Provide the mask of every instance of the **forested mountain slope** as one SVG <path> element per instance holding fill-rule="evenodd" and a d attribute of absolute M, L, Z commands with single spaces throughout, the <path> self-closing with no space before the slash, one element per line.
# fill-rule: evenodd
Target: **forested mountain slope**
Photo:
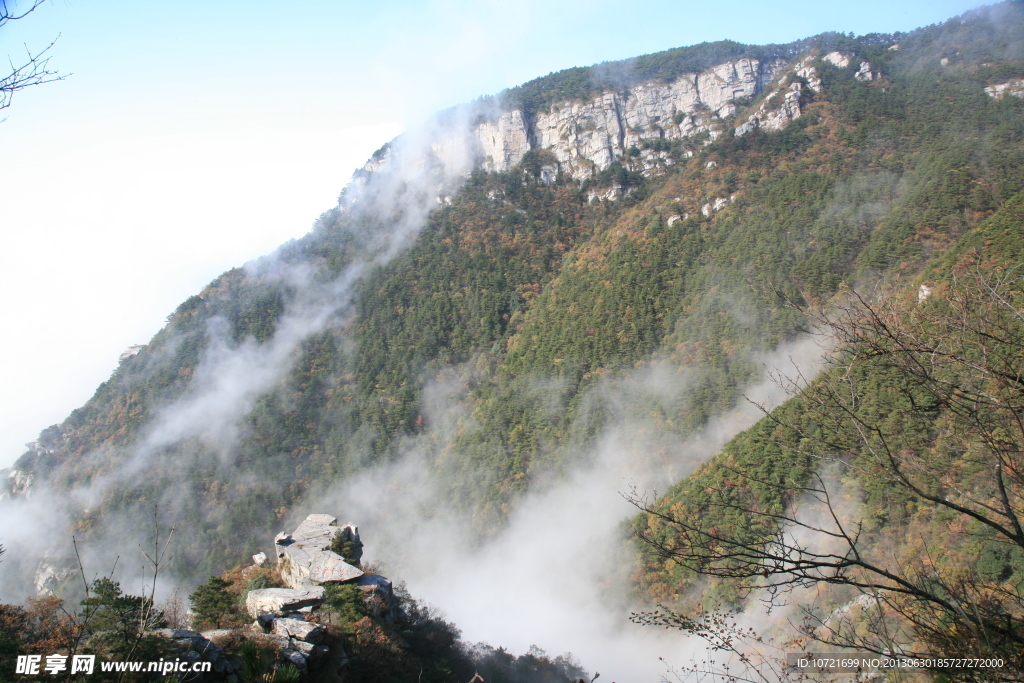
<path fill-rule="evenodd" d="M 1005 670 L 956 673 L 963 677 L 1013 681 L 1024 665 L 1024 545 L 1019 519 L 1024 483 L 1021 472 L 1024 353 L 1024 278 L 1020 257 L 1024 236 L 1024 191 L 931 263 L 912 288 L 896 286 L 884 292 L 850 293 L 839 305 L 809 314 L 835 353 L 819 378 L 779 377 L 796 395 L 732 441 L 708 463 L 657 501 L 634 499 L 644 511 L 634 522 L 643 549 L 635 585 L 648 597 L 689 610 L 700 600 L 705 608 L 741 606 L 751 593 L 780 604 L 799 604 L 804 635 L 830 645 L 877 653 L 940 657 L 997 657 Z"/>
<path fill-rule="evenodd" d="M 646 425 L 634 449 L 680 478 L 694 465 L 677 463 L 676 445 L 731 408 L 763 373 L 760 357 L 808 330 L 808 320 L 785 301 L 827 305 L 849 284 L 867 288 L 917 276 L 1024 188 L 1024 100 L 1008 94 L 1024 76 L 1024 14 L 1019 3 L 1006 3 L 907 34 L 854 37 L 831 33 L 786 46 L 705 45 L 549 75 L 484 102 L 442 114 L 435 130 L 408 134 L 381 150 L 307 236 L 258 261 L 226 273 L 175 309 L 164 328 L 61 424 L 47 428 L 7 476 L 6 503 L 55 495 L 53 542 L 10 546 L 0 570 L 29 589 L 43 555 L 53 564 L 67 556 L 66 530 L 111 546 L 132 545 L 131 521 L 157 503 L 164 521 L 190 530 L 174 554 L 173 571 L 187 580 L 203 578 L 260 549 L 259 531 L 273 519 L 288 524 L 295 509 L 337 483 L 413 449 L 421 450 L 438 489 L 423 514 L 458 513 L 481 538 L 500 528 L 526 492 L 550 486 L 570 471 L 586 468 L 611 418 Z M 678 595 L 693 577 L 647 560 L 639 586 L 655 599 Z M 646 371 L 686 387 L 615 404 L 628 379 Z M 380 491 L 381 507 L 409 492 Z M 454 414 L 429 408 L 439 400 L 458 407 Z M 752 458 L 773 468 L 765 451 Z"/>

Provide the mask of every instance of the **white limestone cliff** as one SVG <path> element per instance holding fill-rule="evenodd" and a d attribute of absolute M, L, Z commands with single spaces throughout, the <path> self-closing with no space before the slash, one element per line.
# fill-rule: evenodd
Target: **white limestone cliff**
<path fill-rule="evenodd" d="M 30 495 L 34 478 L 31 473 L 15 468 L 6 469 L 0 470 L 0 502 L 20 497 L 27 499 Z M 36 451 L 41 450 L 36 447 L 36 442 L 32 442 L 27 445 L 30 451 Z"/>
<path fill-rule="evenodd" d="M 428 159 L 411 160 L 388 149 L 368 161 L 358 176 L 394 169 L 401 175 L 441 163 L 444 167 L 461 166 L 465 174 L 476 168 L 499 173 L 513 168 L 531 150 L 550 152 L 559 166 L 544 169 L 546 182 L 551 182 L 559 171 L 578 181 L 589 178 L 646 141 L 686 139 L 705 131 L 712 140 L 725 130 L 725 120 L 737 111 L 736 101 L 756 97 L 786 65 L 783 60 L 767 63 L 745 58 L 721 64 L 700 73 L 683 74 L 669 83 L 649 81 L 622 91 L 608 90 L 586 101 L 566 101 L 552 105 L 548 111 L 529 113 L 517 109 L 500 113 L 469 125 L 468 136 L 444 125 L 429 144 Z M 666 153 L 644 148 L 639 154 L 638 162 L 647 173 L 668 162 Z"/>
<path fill-rule="evenodd" d="M 735 129 L 735 135 L 742 135 L 758 129 L 768 132 L 780 131 L 802 115 L 808 89 L 812 95 L 821 92 L 823 83 L 814 64 L 817 58 L 814 54 L 803 57 L 791 70 L 783 71 L 777 82 L 769 86 L 775 89 L 764 98 L 757 110 Z M 852 58 L 837 51 L 832 51 L 821 57 L 822 61 L 827 62 L 841 69 L 846 69 L 851 64 Z M 862 81 L 873 81 L 876 76 L 868 62 L 861 61 L 857 72 L 853 74 L 854 79 Z"/>
<path fill-rule="evenodd" d="M 772 132 L 781 130 L 791 121 L 800 117 L 803 110 L 803 84 L 801 80 L 796 80 L 787 86 L 781 87 L 774 93 L 763 101 L 759 108 L 742 124 L 735 129 L 736 135 L 740 136 L 757 129 Z M 817 80 L 819 87 L 821 80 Z"/>
<path fill-rule="evenodd" d="M 447 111 L 419 129 L 404 134 L 375 154 L 354 176 L 355 193 L 377 178 L 385 185 L 401 187 L 406 183 L 427 189 L 438 205 L 448 203 L 458 184 L 473 171 L 502 172 L 512 169 L 531 151 L 543 152 L 555 160 L 540 167 L 542 182 L 551 183 L 560 175 L 582 182 L 621 160 L 631 170 L 647 175 L 661 172 L 680 158 L 668 152 L 670 142 L 692 139 L 681 155 L 692 156 L 700 144 L 708 144 L 734 124 L 736 136 L 756 130 L 777 132 L 802 115 L 806 102 L 824 87 L 814 63 L 819 59 L 843 70 L 855 63 L 853 56 L 834 51 L 824 55 L 808 54 L 791 63 L 780 59 L 768 63 L 747 57 L 723 63 L 699 73 L 685 73 L 669 82 L 649 81 L 621 89 L 610 88 L 586 100 L 568 100 L 551 104 L 546 110 L 535 111 L 487 109 L 487 105 L 468 105 Z M 866 82 L 877 79 L 868 62 L 861 62 L 853 77 Z M 590 193 L 591 199 L 616 199 L 626 191 L 616 187 Z M 760 97 L 759 107 L 742 121 L 732 121 L 741 107 Z"/>

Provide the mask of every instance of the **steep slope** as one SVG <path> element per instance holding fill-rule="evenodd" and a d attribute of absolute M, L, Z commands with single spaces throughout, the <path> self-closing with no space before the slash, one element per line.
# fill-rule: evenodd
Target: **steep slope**
<path fill-rule="evenodd" d="M 463 514 L 480 537 L 498 530 L 526 491 L 550 486 L 573 468 L 586 468 L 602 435 L 612 422 L 645 425 L 623 463 L 643 452 L 676 478 L 689 473 L 677 444 L 735 404 L 744 388 L 761 377 L 760 356 L 802 332 L 806 322 L 775 294 L 809 302 L 827 302 L 843 284 L 915 274 L 1024 186 L 1024 101 L 989 88 L 1024 77 L 1024 64 L 1013 48 L 1024 22 L 1015 2 L 904 35 L 825 35 L 787 46 L 705 45 L 544 77 L 482 103 L 445 112 L 429 129 L 409 133 L 378 151 L 309 235 L 248 266 L 228 272 L 182 304 L 143 351 L 126 359 L 88 403 L 46 431 L 8 475 L 8 498 L 55 496 L 72 529 L 113 547 L 132 546 L 131 519 L 157 503 L 166 523 L 186 522 L 193 535 L 175 554 L 175 572 L 186 578 L 203 577 L 260 548 L 253 532 L 273 516 L 285 523 L 296 505 L 373 466 L 414 450 L 422 454 L 435 484 L 423 514 Z M 69 552 L 59 533 L 50 546 L 12 541 L 1 570 L 27 588 L 43 554 L 55 562 Z M 647 372 L 685 385 L 685 391 L 649 392 L 622 409 L 613 404 L 631 378 Z M 654 595 L 673 594 L 687 578 L 667 575 L 644 579 Z M 382 507 L 412 491 L 388 489 Z"/>
<path fill-rule="evenodd" d="M 699 601 L 706 607 L 741 608 L 749 594 L 784 596 L 801 607 L 789 619 L 802 619 L 804 633 L 824 643 L 877 653 L 1003 658 L 995 679 L 1010 680 L 1024 667 L 1024 611 L 1019 590 L 1024 581 L 1024 541 L 1017 532 L 1022 487 L 1019 458 L 1024 437 L 1020 429 L 1024 299 L 1019 257 L 1024 237 L 1024 192 L 1020 192 L 929 266 L 913 287 L 849 297 L 838 308 L 816 316 L 819 328 L 836 349 L 825 372 L 815 380 L 787 379 L 795 396 L 727 444 L 719 454 L 657 501 L 648 501 L 633 525 L 644 542 L 635 582 L 645 598 L 689 610 Z"/>

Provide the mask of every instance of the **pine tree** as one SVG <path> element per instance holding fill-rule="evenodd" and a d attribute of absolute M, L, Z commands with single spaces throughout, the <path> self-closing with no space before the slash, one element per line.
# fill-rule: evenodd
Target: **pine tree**
<path fill-rule="evenodd" d="M 229 583 L 220 577 L 212 576 L 207 582 L 199 587 L 189 596 L 194 616 L 194 626 L 199 628 L 210 627 L 220 627 L 222 622 L 231 617 L 235 611 L 235 599 L 228 590 Z"/>

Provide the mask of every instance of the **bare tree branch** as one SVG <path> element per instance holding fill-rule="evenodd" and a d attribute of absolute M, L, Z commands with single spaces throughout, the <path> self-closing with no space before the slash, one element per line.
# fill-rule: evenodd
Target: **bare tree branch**
<path fill-rule="evenodd" d="M 16 10 L 12 9 L 8 0 L 0 0 L 0 29 L 8 22 L 21 19 L 31 13 L 45 2 L 45 0 L 33 0 L 32 4 L 26 9 L 20 13 Z"/>
<path fill-rule="evenodd" d="M 7 75 L 0 77 L 0 111 L 10 106 L 14 94 L 32 86 L 66 79 L 68 74 L 63 75 L 49 68 L 50 52 L 56 41 L 56 39 L 39 52 L 33 52 L 25 45 L 25 57 L 17 61 L 9 57 L 9 70 Z M 22 19 L 39 7 L 46 0 L 34 0 L 28 8 L 20 12 L 11 8 L 8 0 L 0 0 L 0 28 L 12 21 Z"/>
<path fill-rule="evenodd" d="M 875 298 L 851 290 L 847 304 L 825 311 L 801 310 L 837 350 L 827 371 L 819 378 L 777 376 L 780 384 L 796 396 L 802 407 L 798 418 L 782 411 L 764 412 L 787 436 L 774 437 L 777 447 L 801 456 L 812 468 L 765 478 L 721 462 L 726 484 L 707 486 L 669 504 L 649 500 L 633 490 L 625 497 L 645 514 L 635 531 L 639 539 L 675 566 L 760 594 L 770 606 L 795 590 L 829 585 L 861 595 L 869 609 L 856 609 L 859 627 L 849 612 L 826 617 L 805 611 L 804 635 L 831 645 L 884 654 L 897 651 L 938 656 L 1003 656 L 1009 665 L 993 677 L 1003 680 L 1024 680 L 1024 526 L 1020 518 L 1024 492 L 1024 279 L 1018 269 L 988 270 L 974 268 L 915 300 L 908 294 L 890 293 Z M 845 478 L 891 488 L 916 513 L 918 526 L 895 530 L 840 509 L 837 491 L 821 474 L 825 467 L 838 468 Z M 970 543 L 989 544 L 1011 556 L 1016 578 L 984 575 L 969 552 L 955 546 Z M 930 536 L 906 534 L 910 528 L 929 529 Z"/>

